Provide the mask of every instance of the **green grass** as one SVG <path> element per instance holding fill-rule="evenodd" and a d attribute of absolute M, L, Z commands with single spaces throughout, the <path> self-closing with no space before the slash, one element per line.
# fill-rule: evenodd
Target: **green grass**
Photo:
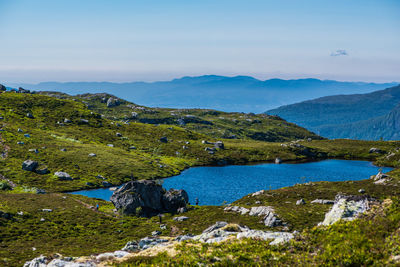
<path fill-rule="evenodd" d="M 317 155 L 317 159 L 328 158 L 359 159 L 372 161 L 379 165 L 396 167 L 390 174 L 395 178 L 389 185 L 375 185 L 369 180 L 350 182 L 321 182 L 269 191 L 256 197 L 246 196 L 234 203 L 246 207 L 257 205 L 273 206 L 280 217 L 286 222 L 291 230 L 305 231 L 302 238 L 287 246 L 271 247 L 265 242 L 251 240 L 215 245 L 181 245 L 178 249 L 182 252 L 175 260 L 163 254 L 156 257 L 133 259 L 130 264 L 160 264 L 191 265 L 197 262 L 220 265 L 338 265 L 347 266 L 373 263 L 377 264 L 388 263 L 388 255 L 399 253 L 398 242 L 400 233 L 394 231 L 396 223 L 398 228 L 398 203 L 383 215 L 381 221 L 374 217 L 347 224 L 339 224 L 326 230 L 313 227 L 323 219 L 330 206 L 310 203 L 314 198 L 333 199 L 337 193 L 358 194 L 360 188 L 365 189 L 367 194 L 379 199 L 399 197 L 400 155 L 396 149 L 400 146 L 400 142 L 375 142 L 344 140 L 315 140 L 320 138 L 302 128 L 271 116 L 236 113 L 227 113 L 209 110 L 131 109 L 134 104 L 121 100 L 121 105 L 113 108 L 108 108 L 101 101 L 101 95 L 84 95 L 76 97 L 55 93 L 58 98 L 39 94 L 2 93 L 0 97 L 0 116 L 5 117 L 0 122 L 0 153 L 7 152 L 7 158 L 0 158 L 0 211 L 13 213 L 13 220 L 0 219 L 0 265 L 17 266 L 41 254 L 50 255 L 57 253 L 69 256 L 79 256 L 121 249 L 127 241 L 142 238 L 159 229 L 158 218 L 147 219 L 114 214 L 112 203 L 59 192 L 104 187 L 100 175 L 113 184 L 118 185 L 133 179 L 155 179 L 172 176 L 191 166 L 272 162 L 278 157 L 285 161 L 299 162 L 316 159 L 306 155 L 289 144 L 293 140 L 311 137 L 312 141 L 297 141 Z M 172 221 L 173 215 L 167 214 L 163 221 L 169 226 L 162 235 L 197 234 L 217 221 L 226 221 L 248 226 L 254 229 L 267 229 L 257 217 L 245 216 L 223 211 L 223 206 L 203 206 L 194 208 L 185 214 L 191 219 L 183 222 Z M 22 162 L 27 159 L 37 160 L 42 168 L 47 167 L 50 173 L 43 175 L 21 170 Z M 202 140 L 223 140 L 226 149 L 216 151 L 213 156 L 204 149 L 212 145 L 202 144 Z M 198 123 L 188 123 L 181 127 L 177 125 L 176 118 L 195 115 Z M 73 177 L 73 181 L 59 181 L 53 174 L 57 171 L 66 171 Z M 128 125 L 124 123 L 131 111 L 139 112 L 139 119 L 131 120 Z M 385 154 L 368 153 L 371 146 L 384 150 Z M 383 224 L 374 235 L 370 222 Z M 377 250 L 366 256 L 367 249 L 373 249 L 372 242 L 377 242 Z M 305 199 L 308 204 L 301 206 L 294 205 L 299 198 Z M 87 207 L 100 203 L 100 213 Z M 37 188 L 45 189 L 50 194 L 35 194 Z M 164 135 L 168 138 L 167 144 L 159 141 Z M 221 139 L 235 134 L 238 139 Z M 28 111 L 34 115 L 34 119 L 26 118 Z M 54 210 L 50 213 L 42 212 L 46 207 Z M 71 123 L 62 124 L 65 118 L 71 119 Z M 340 242 L 344 243 L 344 251 L 340 252 Z M 30 152 L 29 149 L 38 149 L 39 153 Z M 97 157 L 89 157 L 88 153 L 95 153 Z M 12 190 L 5 184 L 17 186 Z M 355 250 L 354 258 L 350 256 L 351 250 Z M 139 123 L 151 119 L 153 123 Z M 25 212 L 23 216 L 17 215 L 21 211 Z M 87 124 L 80 119 L 88 120 Z"/>

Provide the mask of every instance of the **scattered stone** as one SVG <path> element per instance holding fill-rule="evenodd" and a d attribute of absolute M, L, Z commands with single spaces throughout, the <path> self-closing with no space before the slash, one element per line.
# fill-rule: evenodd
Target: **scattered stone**
<path fill-rule="evenodd" d="M 24 145 L 24 142 L 20 142 L 22 141 L 16 143 L 19 145 Z"/>
<path fill-rule="evenodd" d="M 297 201 L 296 204 L 297 205 L 302 205 L 306 204 L 306 201 L 303 199 L 301 199 Z"/>
<path fill-rule="evenodd" d="M 60 180 L 72 180 L 72 178 L 68 173 L 64 172 L 55 172 L 54 175 Z"/>
<path fill-rule="evenodd" d="M 31 160 L 25 160 L 22 165 L 22 169 L 26 171 L 33 171 L 31 172 L 35 171 L 38 166 L 38 162 Z"/>
<path fill-rule="evenodd" d="M 54 210 L 50 209 L 42 209 L 43 212 L 52 212 Z"/>
<path fill-rule="evenodd" d="M 86 185 L 89 186 L 93 186 L 95 185 L 91 182 L 86 182 Z"/>
<path fill-rule="evenodd" d="M 164 243 L 169 241 L 167 239 L 163 239 L 154 237 L 146 237 L 142 239 L 141 239 L 138 244 L 140 249 L 142 250 Z"/>
<path fill-rule="evenodd" d="M 255 201 L 255 204 L 261 204 L 261 201 Z"/>
<path fill-rule="evenodd" d="M 18 127 L 17 132 L 21 132 L 22 134 L 23 130 L 19 128 Z"/>
<path fill-rule="evenodd" d="M 180 222 L 185 221 L 189 219 L 190 218 L 185 216 L 181 216 L 179 217 L 174 217 L 173 220 L 176 221 Z"/>
<path fill-rule="evenodd" d="M 313 204 L 321 204 L 328 205 L 332 205 L 334 204 L 334 200 L 317 199 L 316 199 L 310 202 Z"/>
<path fill-rule="evenodd" d="M 28 113 L 27 112 L 26 117 L 33 119 L 34 117 L 32 113 Z"/>
<path fill-rule="evenodd" d="M 282 163 L 282 159 L 278 157 L 278 158 L 275 159 L 275 164 L 281 164 Z"/>
<path fill-rule="evenodd" d="M 138 149 L 134 146 L 130 146 L 129 149 L 131 150 L 133 150 Z"/>
<path fill-rule="evenodd" d="M 134 241 L 128 241 L 122 250 L 125 251 L 131 252 L 135 252 L 139 250 L 139 247 L 138 242 Z"/>
<path fill-rule="evenodd" d="M 228 223 L 223 221 L 217 221 L 215 224 L 209 227 L 202 232 L 205 233 L 210 233 L 215 230 L 219 229 L 227 225 L 228 225 Z"/>
<path fill-rule="evenodd" d="M 65 152 L 68 150 L 66 148 L 62 148 L 61 150 L 60 148 L 60 151 Z"/>
<path fill-rule="evenodd" d="M 160 227 L 161 230 L 166 230 L 167 228 L 168 227 L 164 224 L 161 224 Z"/>
<path fill-rule="evenodd" d="M 32 152 L 33 152 L 37 154 L 38 153 L 39 153 L 38 149 L 30 149 L 27 151 Z"/>
<path fill-rule="evenodd" d="M 118 187 L 110 187 L 109 189 L 110 191 L 114 191 L 118 189 Z"/>
<path fill-rule="evenodd" d="M 366 192 L 365 189 L 359 189 L 358 192 L 362 194 L 364 194 Z"/>
<path fill-rule="evenodd" d="M 185 207 L 180 207 L 182 208 L 178 208 L 177 211 L 178 214 L 183 214 L 181 213 L 187 212 L 187 208 Z"/>
<path fill-rule="evenodd" d="M 117 137 L 122 137 L 122 134 L 118 132 L 116 134 Z"/>
<path fill-rule="evenodd" d="M 258 191 L 254 193 L 253 192 L 251 196 L 255 197 L 256 196 L 263 194 L 265 191 L 266 190 L 262 190 Z"/>
<path fill-rule="evenodd" d="M 114 147 L 114 145 L 112 144 L 107 144 L 108 147 Z"/>
<path fill-rule="evenodd" d="M 374 184 L 380 184 L 384 185 L 388 182 L 391 181 L 392 178 L 389 176 L 381 172 L 380 172 L 376 175 L 374 175 L 370 177 L 370 178 L 374 180 Z"/>
<path fill-rule="evenodd" d="M 242 215 L 244 215 L 250 212 L 250 210 L 246 208 L 238 206 L 229 206 L 225 208 L 224 207 L 224 211 L 229 211 L 239 213 Z"/>
<path fill-rule="evenodd" d="M 91 153 L 87 156 L 91 157 L 95 157 L 98 156 L 94 153 Z"/>
<path fill-rule="evenodd" d="M 286 243 L 295 237 L 292 233 L 284 232 L 269 232 L 258 230 L 248 230 L 237 234 L 237 239 L 248 238 L 256 239 L 269 240 L 274 240 L 269 243 L 271 245 L 277 245 L 279 244 Z"/>
<path fill-rule="evenodd" d="M 153 231 L 152 234 L 151 232 L 152 236 L 157 236 L 161 235 L 162 232 L 155 230 L 157 231 Z"/>
<path fill-rule="evenodd" d="M 117 98 L 110 97 L 107 101 L 107 107 L 109 108 L 114 107 L 120 105 L 120 103 L 119 99 L 115 99 Z"/>
<path fill-rule="evenodd" d="M 375 153 L 382 154 L 385 152 L 383 150 L 373 147 L 369 150 L 369 153 Z"/>
<path fill-rule="evenodd" d="M 70 123 L 73 122 L 69 119 L 65 118 L 64 121 L 64 123 Z"/>
<path fill-rule="evenodd" d="M 34 171 L 38 174 L 43 175 L 50 173 L 48 169 L 46 168 L 48 167 L 45 167 L 41 169 L 37 169 Z"/>
<path fill-rule="evenodd" d="M 218 141 L 214 143 L 214 147 L 218 149 L 224 149 L 224 143 L 222 141 Z"/>
<path fill-rule="evenodd" d="M 43 222 L 46 220 L 43 218 L 41 218 L 40 221 Z"/>

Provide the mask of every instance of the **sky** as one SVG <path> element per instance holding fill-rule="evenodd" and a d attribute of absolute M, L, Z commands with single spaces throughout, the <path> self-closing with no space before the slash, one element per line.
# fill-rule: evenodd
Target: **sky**
<path fill-rule="evenodd" d="M 0 82 L 33 83 L 45 81 L 111 81 L 115 82 L 167 80 L 180 77 L 210 74 L 233 76 L 238 75 L 248 75 L 263 80 L 273 78 L 293 79 L 310 77 L 315 78 L 349 81 L 387 82 L 400 81 L 400 1 L 396 0 L 301 0 L 228 0 L 171 0 L 147 1 L 71 0 L 0 0 Z"/>

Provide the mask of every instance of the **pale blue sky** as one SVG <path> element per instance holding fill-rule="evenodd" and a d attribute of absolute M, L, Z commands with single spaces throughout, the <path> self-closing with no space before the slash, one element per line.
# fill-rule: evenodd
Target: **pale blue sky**
<path fill-rule="evenodd" d="M 249 75 L 262 79 L 278 77 L 283 79 L 309 77 L 354 81 L 374 81 L 379 82 L 400 81 L 400 0 L 337 0 L 333 1 L 311 0 L 274 1 L 260 0 L 217 0 L 103 1 L 5 0 L 0 0 L 0 82 L 81 81 L 146 81 L 163 80 L 190 75 L 216 74 L 223 75 Z M 340 55 L 336 50 L 345 50 L 348 55 Z"/>

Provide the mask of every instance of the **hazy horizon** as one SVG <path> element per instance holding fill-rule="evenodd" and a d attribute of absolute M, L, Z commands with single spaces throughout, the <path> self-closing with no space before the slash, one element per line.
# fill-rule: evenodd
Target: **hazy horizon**
<path fill-rule="evenodd" d="M 178 77 L 211 74 L 227 76 L 245 75 L 264 80 L 272 78 L 290 79 L 311 78 L 345 81 L 380 82 L 400 81 L 400 2 L 392 0 L 378 1 L 373 0 L 339 1 L 331 2 L 312 0 L 260 1 L 180 1 L 176 0 L 144 2 L 140 1 L 99 1 L 0 0 L 0 32 L 2 39 L 0 46 L 0 80 L 5 83 L 36 83 L 46 81 L 103 81 L 118 82 L 171 80 Z"/>

